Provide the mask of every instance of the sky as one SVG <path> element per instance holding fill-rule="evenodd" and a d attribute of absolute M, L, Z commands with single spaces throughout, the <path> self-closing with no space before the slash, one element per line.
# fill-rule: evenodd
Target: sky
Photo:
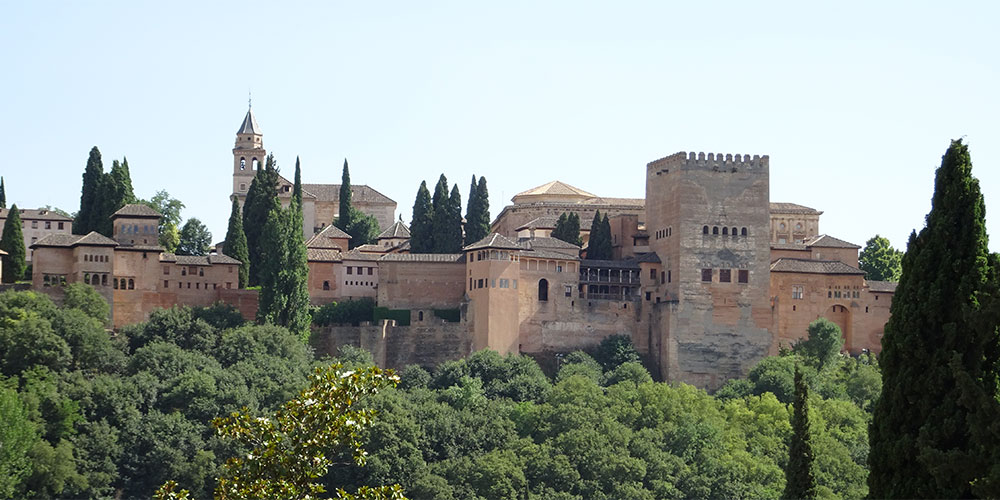
<path fill-rule="evenodd" d="M 466 197 L 472 175 L 487 177 L 493 217 L 519 192 L 556 179 L 604 197 L 643 197 L 645 164 L 678 151 L 770 155 L 770 200 L 797 203 L 821 210 L 820 231 L 861 245 L 877 233 L 904 249 L 910 232 L 921 228 L 930 206 L 934 173 L 952 138 L 966 140 L 986 203 L 991 250 L 1000 249 L 1000 166 L 1000 29 L 1000 3 L 992 2 L 431 2 L 37 2 L 0 3 L 0 136 L 7 201 L 26 209 L 50 205 L 72 212 L 79 208 L 81 178 L 91 146 L 99 147 L 108 171 L 113 159 L 128 158 L 135 194 L 146 199 L 162 188 L 186 205 L 181 217 L 203 220 L 217 241 L 224 239 L 232 189 L 232 147 L 251 95 L 264 143 L 289 178 L 299 156 L 306 183 L 339 183 L 343 161 L 349 160 L 352 184 L 367 184 L 398 202 L 397 212 L 407 223 L 420 181 L 433 185 L 442 172 Z"/>

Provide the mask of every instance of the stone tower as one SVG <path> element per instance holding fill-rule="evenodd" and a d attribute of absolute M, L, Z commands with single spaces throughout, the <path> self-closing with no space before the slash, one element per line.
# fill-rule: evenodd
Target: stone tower
<path fill-rule="evenodd" d="M 646 221 L 651 248 L 660 258 L 664 272 L 657 276 L 658 294 L 665 300 L 653 307 L 661 369 L 665 379 L 688 382 L 701 387 L 715 388 L 726 379 L 743 376 L 756 361 L 767 354 L 771 341 L 771 315 L 769 297 L 770 237 L 769 224 L 769 157 L 763 156 L 680 152 L 647 164 L 646 199 Z"/>
<path fill-rule="evenodd" d="M 256 174 L 258 169 L 262 167 L 266 157 L 266 152 L 263 146 L 261 130 L 250 107 L 236 135 L 236 140 L 233 152 L 234 157 L 233 184 L 233 196 L 238 197 L 241 208 L 244 201 L 251 182 Z"/>

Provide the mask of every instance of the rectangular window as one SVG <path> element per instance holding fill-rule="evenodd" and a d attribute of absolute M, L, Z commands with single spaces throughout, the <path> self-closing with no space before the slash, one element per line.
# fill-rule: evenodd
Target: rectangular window
<path fill-rule="evenodd" d="M 803 299 L 804 293 L 804 287 L 800 285 L 792 285 L 792 299 Z"/>
<path fill-rule="evenodd" d="M 170 274 L 169 270 L 169 266 L 164 266 L 163 269 L 163 273 L 164 275 L 168 275 Z"/>
<path fill-rule="evenodd" d="M 369 267 L 368 270 L 368 275 L 373 275 L 373 271 L 374 269 L 373 267 Z"/>
<path fill-rule="evenodd" d="M 518 280 L 514 279 L 516 280 L 513 280 L 513 288 L 516 289 L 518 288 Z"/>
<path fill-rule="evenodd" d="M 46 221 L 45 224 L 45 229 L 49 230 L 50 228 L 51 230 L 51 221 Z"/>
<path fill-rule="evenodd" d="M 703 268 L 701 272 L 702 280 L 704 282 L 711 282 L 712 280 L 713 270 L 710 268 Z"/>
<path fill-rule="evenodd" d="M 169 282 L 166 280 L 164 280 L 164 289 L 169 288 Z"/>
<path fill-rule="evenodd" d="M 651 299 L 651 292 L 646 292 L 645 295 L 645 300 L 648 301 Z"/>
<path fill-rule="evenodd" d="M 472 290 L 473 288 L 473 279 L 471 278 L 469 278 L 469 289 Z"/>
<path fill-rule="evenodd" d="M 748 283 L 749 271 L 747 270 L 738 270 L 738 283 Z"/>
<path fill-rule="evenodd" d="M 669 284 L 672 280 L 671 272 L 669 269 L 667 272 L 667 281 Z"/>
<path fill-rule="evenodd" d="M 477 282 L 477 288 L 479 289 L 483 288 L 483 279 L 478 279 Z"/>
<path fill-rule="evenodd" d="M 663 283 L 665 282 L 665 273 L 666 272 L 662 271 L 660 273 L 660 282 Z"/>
<path fill-rule="evenodd" d="M 199 269 L 199 276 L 204 276 L 204 269 Z"/>
<path fill-rule="evenodd" d="M 363 268 L 361 266 L 357 266 L 357 273 L 358 275 L 362 275 L 363 273 Z"/>
<path fill-rule="evenodd" d="M 32 221 L 31 224 L 32 229 L 37 229 L 38 227 L 38 221 Z"/>
<path fill-rule="evenodd" d="M 564 285 L 564 293 L 565 297 L 571 297 L 572 295 L 572 286 L 570 285 Z"/>
<path fill-rule="evenodd" d="M 720 275 L 719 281 L 727 283 L 731 282 L 731 270 L 729 269 L 720 269 Z"/>
<path fill-rule="evenodd" d="M 349 266 L 347 266 L 346 269 L 347 269 L 347 273 L 348 275 L 352 275 L 353 273 L 353 267 Z"/>
<path fill-rule="evenodd" d="M 226 288 L 228 289 L 232 289 L 231 288 L 232 283 L 231 282 L 227 282 L 226 284 Z"/>
<path fill-rule="evenodd" d="M 59 230 L 65 229 L 64 228 L 64 223 L 62 222 L 58 222 L 57 226 Z"/>
<path fill-rule="evenodd" d="M 495 278 L 491 280 L 491 288 L 496 288 L 497 284 L 496 280 Z"/>
<path fill-rule="evenodd" d="M 654 269 L 650 269 L 650 275 L 649 279 L 651 280 L 655 280 L 656 278 L 656 270 Z"/>
<path fill-rule="evenodd" d="M 556 267 L 556 271 L 558 272 L 562 272 L 563 270 L 563 266 L 561 265 L 557 265 Z"/>

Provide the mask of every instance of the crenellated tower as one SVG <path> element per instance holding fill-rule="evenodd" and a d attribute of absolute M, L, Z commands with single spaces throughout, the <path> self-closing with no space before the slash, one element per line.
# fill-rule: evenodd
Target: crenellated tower
<path fill-rule="evenodd" d="M 261 131 L 251 107 L 249 107 L 245 117 L 236 135 L 236 141 L 233 150 L 234 159 L 233 174 L 233 191 L 232 195 L 238 197 L 241 207 L 244 201 L 251 182 L 258 169 L 262 167 L 266 157 L 266 152 L 263 146 Z"/>

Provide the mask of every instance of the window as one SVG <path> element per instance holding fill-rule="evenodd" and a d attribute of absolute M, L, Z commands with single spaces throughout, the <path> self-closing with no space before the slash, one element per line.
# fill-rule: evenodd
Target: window
<path fill-rule="evenodd" d="M 650 269 L 650 280 L 655 280 L 656 278 L 656 269 Z"/>
<path fill-rule="evenodd" d="M 246 191 L 246 184 L 244 183 L 240 183 L 239 186 L 239 191 Z"/>
<path fill-rule="evenodd" d="M 367 275 L 373 275 L 373 272 L 374 268 L 369 266 Z"/>
<path fill-rule="evenodd" d="M 135 288 L 134 279 L 129 279 L 128 282 L 128 288 L 129 290 L 133 290 Z"/>
<path fill-rule="evenodd" d="M 186 276 L 187 274 L 187 269 L 182 267 L 181 270 L 181 276 Z"/>
<path fill-rule="evenodd" d="M 660 282 L 663 283 L 665 282 L 665 275 L 664 271 L 661 271 L 660 274 Z"/>
<path fill-rule="evenodd" d="M 358 275 L 362 275 L 363 273 L 363 268 L 360 266 L 358 266 L 357 269 L 357 273 Z"/>
<path fill-rule="evenodd" d="M 204 276 L 204 269 L 199 269 L 199 276 Z"/>
<path fill-rule="evenodd" d="M 423 311 L 418 311 L 418 321 L 423 321 L 424 317 L 424 315 Z"/>
<path fill-rule="evenodd" d="M 572 286 L 570 285 L 564 285 L 564 296 L 567 297 L 571 297 L 572 295 Z"/>
<path fill-rule="evenodd" d="M 779 230 L 784 231 L 786 228 L 786 224 L 783 222 L 779 224 Z"/>
<path fill-rule="evenodd" d="M 747 236 L 748 232 L 746 227 L 742 227 L 741 230 L 741 236 Z"/>
<path fill-rule="evenodd" d="M 749 270 L 739 270 L 738 273 L 738 282 L 741 283 L 748 283 Z"/>
<path fill-rule="evenodd" d="M 226 289 L 231 289 L 232 284 L 231 282 L 227 282 L 226 285 Z"/>
<path fill-rule="evenodd" d="M 548 283 L 546 279 L 541 279 L 538 283 L 538 301 L 547 301 L 548 289 Z"/>
<path fill-rule="evenodd" d="M 792 285 L 792 299 L 803 299 L 804 293 L 804 287 L 801 285 Z"/>
<path fill-rule="evenodd" d="M 113 289 L 117 289 L 116 290 L 119 288 L 119 284 L 117 279 L 114 279 L 112 280 L 113 284 Z M 48 278 L 48 276 L 45 277 L 46 281 L 46 285 L 47 284 Z"/>
<path fill-rule="evenodd" d="M 169 282 L 166 280 L 164 280 L 163 285 L 165 289 L 168 288 L 169 288 Z"/>
<path fill-rule="evenodd" d="M 701 272 L 703 282 L 711 282 L 712 280 L 713 270 L 710 268 L 703 268 Z"/>
<path fill-rule="evenodd" d="M 163 273 L 164 275 L 168 275 L 170 274 L 169 270 L 169 266 L 164 266 L 163 269 Z"/>
<path fill-rule="evenodd" d="M 703 226 L 702 233 L 702 234 L 706 235 L 709 234 L 709 228 L 706 224 L 706 226 Z"/>
<path fill-rule="evenodd" d="M 349 275 L 353 274 L 353 267 L 349 266 L 346 267 L 347 271 L 348 276 Z"/>
<path fill-rule="evenodd" d="M 516 280 L 513 280 L 513 288 L 516 289 L 518 288 L 518 280 L 514 279 Z"/>
<path fill-rule="evenodd" d="M 714 226 L 712 230 L 712 234 L 714 235 L 718 235 L 719 233 L 719 228 L 716 226 Z"/>
<path fill-rule="evenodd" d="M 671 272 L 669 269 L 667 272 L 667 281 L 668 283 L 671 282 L 672 279 Z"/>
<path fill-rule="evenodd" d="M 731 235 L 733 236 L 737 236 L 737 228 L 735 227 L 734 226 L 731 230 Z"/>
<path fill-rule="evenodd" d="M 719 281 L 727 283 L 731 282 L 731 270 L 729 269 L 720 269 L 720 275 Z"/>
<path fill-rule="evenodd" d="M 330 290 L 330 286 L 329 281 L 324 281 L 323 284 L 323 290 L 327 290 L 326 291 Z"/>
<path fill-rule="evenodd" d="M 645 300 L 648 301 L 651 299 L 651 292 L 646 292 L 645 295 Z"/>
<path fill-rule="evenodd" d="M 200 284 L 201 283 L 197 282 L 195 284 L 196 286 L 195 287 L 196 289 L 200 289 Z"/>
<path fill-rule="evenodd" d="M 497 280 L 494 278 L 495 279 L 491 279 L 491 283 L 490 287 L 492 288 L 496 288 L 497 284 Z"/>
<path fill-rule="evenodd" d="M 246 162 L 245 158 L 241 158 L 240 161 L 240 170 L 245 170 L 246 164 Z"/>
<path fill-rule="evenodd" d="M 101 277 L 101 284 L 102 286 L 106 286 L 108 285 L 107 281 L 108 276 L 107 274 L 103 274 Z"/>
<path fill-rule="evenodd" d="M 728 235 L 729 233 L 729 231 L 727 227 L 723 227 L 722 230 L 722 235 Z"/>
<path fill-rule="evenodd" d="M 477 282 L 477 288 L 479 289 L 483 288 L 483 279 L 478 279 Z"/>
<path fill-rule="evenodd" d="M 45 229 L 49 230 L 50 228 L 51 230 L 51 221 L 46 221 L 45 224 Z"/>
<path fill-rule="evenodd" d="M 31 223 L 32 230 L 33 229 L 37 229 L 38 227 L 38 221 L 34 220 Z"/>

